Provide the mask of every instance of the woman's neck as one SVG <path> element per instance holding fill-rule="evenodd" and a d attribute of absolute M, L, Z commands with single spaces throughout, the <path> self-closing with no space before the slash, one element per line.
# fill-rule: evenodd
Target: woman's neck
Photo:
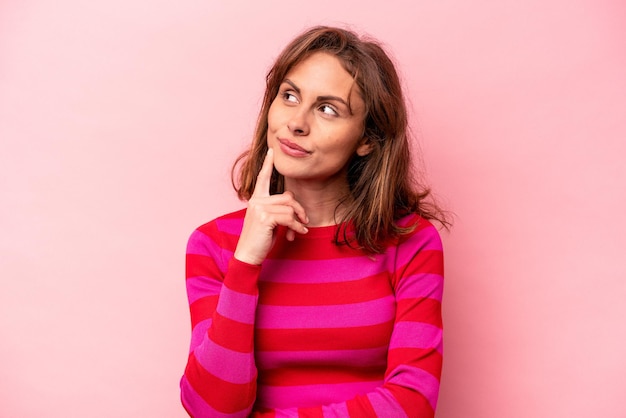
<path fill-rule="evenodd" d="M 340 202 L 345 199 L 349 192 L 347 183 L 343 184 L 339 183 L 321 185 L 317 184 L 315 185 L 298 181 L 291 181 L 285 178 L 285 190 L 291 191 L 294 195 L 296 200 L 302 205 L 309 219 L 308 227 L 316 227 L 334 225 L 338 223 L 342 220 L 342 215 L 345 208 Z"/>

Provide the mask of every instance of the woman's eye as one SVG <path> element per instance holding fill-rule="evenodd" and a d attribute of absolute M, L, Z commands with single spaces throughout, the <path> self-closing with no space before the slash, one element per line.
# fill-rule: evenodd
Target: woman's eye
<path fill-rule="evenodd" d="M 322 105 L 320 108 L 321 112 L 328 115 L 337 116 L 338 114 L 334 108 L 328 105 Z"/>
<path fill-rule="evenodd" d="M 297 101 L 298 101 L 296 96 L 289 92 L 284 92 L 282 95 L 284 100 L 290 102 L 297 103 Z"/>

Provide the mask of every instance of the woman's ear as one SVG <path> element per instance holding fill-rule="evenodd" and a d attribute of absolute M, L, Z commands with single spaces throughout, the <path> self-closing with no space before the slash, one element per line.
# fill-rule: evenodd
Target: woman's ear
<path fill-rule="evenodd" d="M 358 146 L 356 150 L 356 154 L 361 157 L 363 157 L 369 154 L 373 149 L 373 145 L 367 138 L 363 138 L 360 145 Z"/>

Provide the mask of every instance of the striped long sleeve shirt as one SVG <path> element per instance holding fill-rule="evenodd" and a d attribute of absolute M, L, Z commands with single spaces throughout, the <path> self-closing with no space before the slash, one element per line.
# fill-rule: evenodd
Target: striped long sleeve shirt
<path fill-rule="evenodd" d="M 386 244 L 385 253 L 373 255 L 333 242 L 337 226 L 311 228 L 291 242 L 284 239 L 284 230 L 277 231 L 277 241 L 261 266 L 245 264 L 232 257 L 242 228 L 245 209 L 217 218 L 194 231 L 187 244 L 186 281 L 192 325 L 192 334 L 188 361 L 181 383 L 182 402 L 189 415 L 195 417 L 433 417 L 437 401 L 442 360 L 441 300 L 443 287 L 443 264 L 442 247 L 438 232 L 432 224 L 416 215 L 410 215 L 399 221 L 403 225 L 416 224 L 414 231 Z"/>

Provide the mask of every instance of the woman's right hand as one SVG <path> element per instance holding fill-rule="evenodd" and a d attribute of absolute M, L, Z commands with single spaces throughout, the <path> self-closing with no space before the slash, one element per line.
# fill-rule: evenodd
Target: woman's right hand
<path fill-rule="evenodd" d="M 258 175 L 254 191 L 250 199 L 244 220 L 242 232 L 233 257 L 245 263 L 260 265 L 265 259 L 275 241 L 275 228 L 279 225 L 287 227 L 286 239 L 293 242 L 296 233 L 304 234 L 308 232 L 305 226 L 308 222 L 308 218 L 303 207 L 296 201 L 293 194 L 288 191 L 281 194 L 270 195 L 270 185 L 273 168 L 273 150 L 269 149 L 261 169 Z"/>

